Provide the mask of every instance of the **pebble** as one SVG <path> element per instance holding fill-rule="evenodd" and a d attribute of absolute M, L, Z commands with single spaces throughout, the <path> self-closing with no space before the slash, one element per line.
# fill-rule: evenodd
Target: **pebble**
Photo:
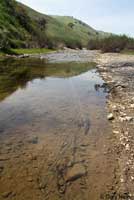
<path fill-rule="evenodd" d="M 128 144 L 127 143 L 125 147 L 128 152 L 130 149 L 130 145 Z"/>
<path fill-rule="evenodd" d="M 111 112 L 107 117 L 108 120 L 113 120 L 114 118 L 113 114 Z"/>
<path fill-rule="evenodd" d="M 124 183 L 124 179 L 122 178 L 120 179 L 121 183 Z"/>
<path fill-rule="evenodd" d="M 114 111 L 118 111 L 117 106 L 115 105 L 113 105 L 112 108 Z"/>
<path fill-rule="evenodd" d="M 128 116 L 124 117 L 119 117 L 119 120 L 122 122 L 126 121 L 130 122 L 134 119 L 131 117 Z"/>
<path fill-rule="evenodd" d="M 33 180 L 33 178 L 32 177 L 28 177 L 27 181 L 28 179 L 28 182 L 32 182 Z"/>
<path fill-rule="evenodd" d="M 114 134 L 119 134 L 119 131 L 113 131 Z"/>
<path fill-rule="evenodd" d="M 134 108 L 134 104 L 132 104 L 131 103 L 130 108 Z"/>
<path fill-rule="evenodd" d="M 125 117 L 126 121 L 130 121 L 129 122 L 133 120 L 133 118 L 128 116 Z"/>

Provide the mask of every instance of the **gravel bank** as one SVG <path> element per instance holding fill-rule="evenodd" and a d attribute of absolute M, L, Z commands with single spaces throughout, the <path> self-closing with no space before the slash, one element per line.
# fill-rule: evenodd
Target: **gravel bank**
<path fill-rule="evenodd" d="M 60 50 L 54 53 L 33 55 L 31 56 L 36 57 L 40 57 L 41 59 L 45 59 L 50 63 L 56 63 L 73 62 L 93 62 L 97 59 L 96 58 L 99 54 L 99 52 L 98 51 L 84 50 L 76 50 L 69 49 L 65 50 Z"/>
<path fill-rule="evenodd" d="M 113 134 L 116 138 L 116 146 L 114 150 L 118 157 L 118 168 L 115 175 L 119 177 L 119 182 L 117 182 L 116 188 L 116 192 L 115 196 L 119 199 L 134 199 L 134 56 L 117 54 L 101 54 L 98 59 L 97 57 L 98 69 L 101 75 L 106 82 L 106 86 L 107 86 L 109 90 L 108 103 L 107 102 L 109 112 L 112 116 L 111 121 L 113 129 Z"/>

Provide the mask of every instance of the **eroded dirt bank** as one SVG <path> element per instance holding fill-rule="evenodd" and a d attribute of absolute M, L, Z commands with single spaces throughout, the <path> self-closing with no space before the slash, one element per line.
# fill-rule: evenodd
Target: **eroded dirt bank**
<path fill-rule="evenodd" d="M 97 60 L 98 64 L 98 69 L 101 75 L 108 85 L 105 86 L 109 88 L 109 94 L 107 103 L 109 112 L 110 113 L 109 118 L 111 121 L 113 129 L 113 133 L 116 138 L 116 145 L 115 149 L 117 154 L 118 168 L 115 174 L 119 177 L 119 181 L 117 184 L 116 190 L 117 199 L 134 199 L 134 56 L 125 55 L 117 54 L 101 54 Z"/>

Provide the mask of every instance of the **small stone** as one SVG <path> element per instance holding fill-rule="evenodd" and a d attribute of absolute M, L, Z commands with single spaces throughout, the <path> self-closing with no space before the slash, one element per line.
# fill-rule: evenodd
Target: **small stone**
<path fill-rule="evenodd" d="M 33 178 L 32 177 L 28 177 L 27 181 L 28 179 L 28 182 L 32 182 L 33 180 Z"/>
<path fill-rule="evenodd" d="M 131 103 L 130 108 L 134 108 L 134 104 L 132 104 Z"/>
<path fill-rule="evenodd" d="M 122 117 L 126 117 L 126 113 L 120 112 L 120 116 Z"/>
<path fill-rule="evenodd" d="M 128 145 L 127 143 L 125 147 L 128 152 L 130 149 L 129 143 Z"/>
<path fill-rule="evenodd" d="M 80 178 L 85 175 L 86 175 L 86 170 L 84 166 L 80 163 L 78 163 L 69 168 L 68 169 L 66 174 L 65 177 L 66 182 L 70 181 L 74 181 L 79 178 Z"/>
<path fill-rule="evenodd" d="M 129 122 L 133 120 L 133 118 L 128 116 L 125 117 L 126 121 L 128 121 Z"/>
<path fill-rule="evenodd" d="M 120 179 L 121 183 L 124 183 L 124 179 L 122 178 Z"/>
<path fill-rule="evenodd" d="M 123 117 L 119 117 L 119 121 L 122 122 L 124 122 L 125 121 Z"/>
<path fill-rule="evenodd" d="M 113 131 L 114 134 L 119 134 L 119 131 L 115 131 L 117 130 Z"/>
<path fill-rule="evenodd" d="M 66 185 L 62 185 L 61 187 L 60 185 L 59 192 L 60 194 L 64 194 L 66 190 Z"/>
<path fill-rule="evenodd" d="M 115 105 L 112 106 L 113 111 L 116 111 L 117 113 L 118 109 L 116 105 Z"/>
<path fill-rule="evenodd" d="M 108 120 L 113 120 L 114 118 L 113 114 L 111 112 L 107 117 Z"/>

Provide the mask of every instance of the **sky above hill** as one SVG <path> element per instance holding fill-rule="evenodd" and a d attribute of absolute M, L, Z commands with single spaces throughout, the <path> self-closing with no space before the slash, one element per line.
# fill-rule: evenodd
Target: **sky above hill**
<path fill-rule="evenodd" d="M 17 0 L 31 7 L 36 10 L 45 14 L 58 15 L 63 15 L 72 16 L 81 20 L 85 22 L 94 28 L 98 30 L 102 30 L 107 32 L 111 32 L 121 34 L 126 34 L 130 36 L 134 36 L 134 0 L 128 0 L 130 1 L 124 0 Z"/>

